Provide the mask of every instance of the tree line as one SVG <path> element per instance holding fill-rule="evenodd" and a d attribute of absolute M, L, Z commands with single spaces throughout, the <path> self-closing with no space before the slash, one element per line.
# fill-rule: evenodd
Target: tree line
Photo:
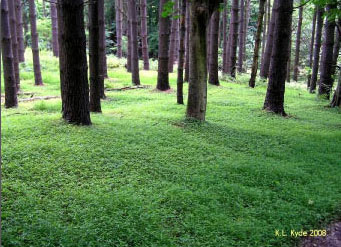
<path fill-rule="evenodd" d="M 248 73 L 249 65 L 246 56 L 249 30 L 252 19 L 252 7 L 256 9 L 255 31 L 252 40 L 254 44 L 251 62 L 251 73 L 249 84 L 250 88 L 255 88 L 257 74 L 268 82 L 264 105 L 265 110 L 281 115 L 286 116 L 284 105 L 285 83 L 291 79 L 297 81 L 300 73 L 301 57 L 302 24 L 306 8 L 314 7 L 309 48 L 308 71 L 306 81 L 309 92 L 331 101 L 330 106 L 341 106 L 341 75 L 335 91 L 332 96 L 341 38 L 341 26 L 340 3 L 336 0 L 311 0 L 305 1 L 283 0 L 260 0 L 257 7 L 251 0 L 162 0 L 158 1 L 150 0 L 51 0 L 43 2 L 43 15 L 51 17 L 52 49 L 53 55 L 59 57 L 62 107 L 62 117 L 70 123 L 91 125 L 90 112 L 101 112 L 101 99 L 105 98 L 104 80 L 107 76 L 107 59 L 106 30 L 111 29 L 105 18 L 110 6 L 114 9 L 114 26 L 115 54 L 118 58 L 127 57 L 126 69 L 131 73 L 132 85 L 140 85 L 139 60 L 143 60 L 143 70 L 149 70 L 151 57 L 149 29 L 157 22 L 158 33 L 157 44 L 158 75 L 155 83 L 157 90 L 166 91 L 170 89 L 169 76 L 177 63 L 177 104 L 184 104 L 183 85 L 185 81 L 189 83 L 186 117 L 205 121 L 207 101 L 207 83 L 219 86 L 219 70 L 223 75 L 235 78 L 237 73 Z M 1 41 L 3 57 L 3 69 L 5 85 L 5 107 L 9 108 L 18 106 L 17 94 L 20 90 L 19 64 L 25 61 L 25 26 L 23 20 L 28 13 L 30 28 L 30 45 L 32 50 L 35 85 L 43 86 L 39 54 L 39 35 L 37 29 L 37 17 L 36 0 L 1 0 Z M 293 14 L 298 10 L 297 33 L 293 33 Z M 295 54 L 293 67 L 291 61 L 293 35 L 295 35 Z M 48 12 L 45 3 L 50 4 Z M 125 38 L 127 47 L 124 53 Z M 88 28 L 88 39 L 85 33 Z"/>

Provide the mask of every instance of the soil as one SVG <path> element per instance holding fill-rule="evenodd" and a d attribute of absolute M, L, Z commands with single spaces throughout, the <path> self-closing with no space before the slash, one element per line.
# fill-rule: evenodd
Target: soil
<path fill-rule="evenodd" d="M 336 222 L 338 223 L 331 224 L 327 229 L 327 236 L 323 237 L 309 237 L 304 239 L 301 244 L 300 247 L 341 247 L 341 222 Z"/>

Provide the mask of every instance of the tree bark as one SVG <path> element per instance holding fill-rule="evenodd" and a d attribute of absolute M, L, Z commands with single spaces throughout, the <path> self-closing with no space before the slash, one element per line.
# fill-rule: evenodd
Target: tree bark
<path fill-rule="evenodd" d="M 334 36 L 335 32 L 335 21 L 334 17 L 330 18 L 327 18 L 325 24 L 324 41 L 322 51 L 320 69 L 320 80 L 318 92 L 318 95 L 323 98 L 330 99 L 330 94 L 332 89 L 333 83 L 332 73 L 333 59 Z M 337 8 L 336 1 L 334 1 L 333 4 L 328 4 L 326 8 L 327 12 L 329 12 L 333 9 Z"/>
<path fill-rule="evenodd" d="M 142 48 L 142 53 L 144 64 L 144 70 L 149 70 L 149 59 L 148 42 L 147 17 L 147 0 L 141 0 L 141 30 Z"/>
<path fill-rule="evenodd" d="M 271 64 L 269 81 L 268 85 L 267 92 L 264 104 L 264 109 L 271 112 L 284 116 L 286 115 L 284 108 L 285 81 L 286 79 L 286 68 L 288 60 L 288 54 L 290 39 L 291 26 L 293 6 L 293 0 L 275 0 L 276 2 L 275 26 L 274 35 L 273 49 L 271 59 Z"/>
<path fill-rule="evenodd" d="M 310 93 L 314 93 L 316 89 L 318 73 L 319 68 L 320 54 L 321 47 L 322 41 L 322 37 L 323 19 L 324 9 L 321 7 L 317 7 L 317 22 L 316 27 L 315 46 L 313 56 L 313 63 L 311 81 L 310 86 L 310 90 L 309 88 Z"/>
<path fill-rule="evenodd" d="M 335 29 L 335 39 L 333 51 L 333 57 L 332 62 L 333 60 L 332 71 L 332 75 L 334 76 L 336 71 L 337 63 L 339 55 L 340 47 L 341 36 L 340 31 L 337 26 Z M 341 18 L 339 18 L 338 21 L 338 26 L 341 27 Z M 333 80 L 334 82 L 334 78 L 333 76 Z"/>
<path fill-rule="evenodd" d="M 289 39 L 290 39 L 289 49 L 288 56 L 287 71 L 286 81 L 290 83 L 291 81 L 291 58 L 292 54 L 291 56 L 292 50 L 292 25 L 291 27 L 291 31 Z"/>
<path fill-rule="evenodd" d="M 341 107 L 341 68 L 340 70 L 338 80 L 338 84 L 332 100 L 330 104 L 331 107 Z"/>
<path fill-rule="evenodd" d="M 104 4 L 104 0 L 97 0 L 98 2 L 98 6 L 99 16 L 98 14 L 99 22 L 99 30 L 100 34 L 99 39 L 100 59 L 101 66 L 102 72 L 101 70 L 102 75 L 104 78 L 108 78 L 107 69 L 107 65 L 106 46 L 106 40 L 105 21 Z M 101 98 L 105 98 L 104 91 L 104 79 L 103 82 L 101 86 Z"/>
<path fill-rule="evenodd" d="M 265 6 L 266 0 L 260 0 L 259 5 L 259 11 L 257 25 L 257 31 L 256 35 L 254 53 L 253 62 L 251 76 L 249 83 L 250 88 L 254 88 L 255 86 L 255 82 L 257 74 L 258 66 L 260 43 L 261 45 L 261 36 L 262 32 L 264 15 L 265 11 Z"/>
<path fill-rule="evenodd" d="M 121 11 L 122 7 L 122 0 L 116 0 L 115 3 L 116 22 L 116 27 L 117 45 L 117 56 L 118 58 L 122 58 L 122 15 Z M 142 1 L 147 1 L 145 0 L 144 0 Z"/>
<path fill-rule="evenodd" d="M 190 27 L 190 7 L 191 3 L 189 0 L 186 5 L 186 46 L 185 51 L 186 55 L 185 64 L 185 72 L 184 81 L 187 82 L 189 81 L 189 45 Z"/>
<path fill-rule="evenodd" d="M 2 52 L 3 70 L 4 76 L 5 98 L 5 107 L 10 108 L 17 107 L 18 103 L 17 96 L 17 89 L 15 75 L 14 66 L 14 62 L 12 50 L 11 37 L 9 17 L 8 0 L 1 0 L 1 29 L 2 35 L 1 44 Z"/>
<path fill-rule="evenodd" d="M 311 81 L 311 76 L 313 60 L 314 45 L 315 37 L 316 28 L 317 12 L 317 7 L 315 7 L 313 19 L 312 26 L 312 34 L 311 39 L 309 52 L 309 56 L 308 67 L 310 68 L 309 72 L 307 76 L 307 87 L 309 90 Z"/>
<path fill-rule="evenodd" d="M 296 35 L 295 60 L 294 71 L 293 80 L 296 81 L 298 80 L 299 71 L 300 57 L 300 53 L 301 37 L 301 33 L 303 17 L 303 7 L 300 7 L 299 10 L 299 15 L 298 26 Z"/>
<path fill-rule="evenodd" d="M 219 10 L 217 8 L 212 15 L 210 23 L 210 56 L 208 57 L 209 63 L 209 84 L 219 86 L 218 65 L 218 56 L 219 42 L 218 44 L 219 34 L 220 14 Z"/>
<path fill-rule="evenodd" d="M 35 81 L 35 85 L 38 86 L 43 85 L 43 81 L 42 80 L 40 63 L 39 50 L 39 40 L 37 31 L 36 18 L 36 10 L 35 1 L 33 0 L 29 0 L 29 10 L 31 29 L 31 35 L 33 60 L 34 70 Z"/>
<path fill-rule="evenodd" d="M 243 72 L 243 60 L 244 54 L 243 56 L 244 49 L 243 51 L 244 43 L 243 45 L 245 32 L 244 28 L 244 24 L 245 18 L 244 19 L 245 11 L 245 0 L 240 0 L 240 12 L 239 31 L 239 41 L 238 66 L 238 72 L 241 73 Z"/>
<path fill-rule="evenodd" d="M 243 40 L 244 38 L 243 45 L 243 60 L 245 65 L 243 69 L 243 72 L 247 72 L 248 67 L 247 69 L 246 56 L 246 42 L 247 32 L 249 24 L 250 16 L 250 0 L 246 0 L 245 13 L 244 31 L 244 33 Z"/>
<path fill-rule="evenodd" d="M 177 85 L 177 103 L 180 104 L 184 104 L 183 95 L 183 81 L 184 83 L 183 75 L 184 65 L 185 45 L 185 40 L 186 26 L 185 21 L 186 17 L 187 1 L 189 0 L 182 0 L 181 12 L 180 17 L 180 37 L 178 66 Z"/>
<path fill-rule="evenodd" d="M 223 22 L 223 73 L 226 74 L 227 74 L 227 67 L 228 67 L 227 63 L 228 58 L 227 57 L 228 40 L 227 29 L 227 0 L 224 0 L 224 5 Z"/>
<path fill-rule="evenodd" d="M 206 49 L 206 38 L 207 26 L 209 25 L 209 21 L 212 14 L 219 6 L 219 0 L 196 0 L 191 2 L 191 20 L 190 43 L 190 76 L 188 97 L 187 114 L 186 113 L 187 118 L 193 118 L 201 121 L 205 121 L 207 100 L 207 82 Z"/>
<path fill-rule="evenodd" d="M 232 7 L 231 26 L 231 31 L 230 29 L 231 35 L 230 51 L 229 68 L 229 72 L 231 76 L 231 77 L 235 78 L 236 76 L 236 70 L 237 52 L 238 36 L 239 16 L 238 18 L 239 12 L 239 0 L 232 0 Z"/>
<path fill-rule="evenodd" d="M 23 27 L 22 8 L 21 0 L 15 0 L 16 14 L 17 26 L 17 30 L 18 48 L 18 54 L 19 62 L 25 62 L 25 49 L 24 38 Z"/>
<path fill-rule="evenodd" d="M 127 7 L 128 11 L 127 22 L 127 29 L 126 33 L 127 37 L 127 71 L 130 72 L 132 71 L 131 66 L 131 54 L 132 50 L 131 43 L 132 45 L 131 38 L 131 26 L 132 26 L 130 22 L 131 22 L 130 18 L 129 17 L 129 8 Z M 128 2 L 124 5 L 126 6 L 128 6 L 129 0 L 126 1 Z"/>
<path fill-rule="evenodd" d="M 158 66 L 158 70 L 157 89 L 163 91 L 170 89 L 169 80 L 169 49 L 170 29 L 170 18 L 169 16 L 165 17 L 163 16 L 163 12 L 165 3 L 167 3 L 167 0 L 160 0 L 159 17 L 159 43 Z"/>
<path fill-rule="evenodd" d="M 265 14 L 262 16 L 264 16 L 263 23 L 264 23 L 263 26 L 262 43 L 262 48 L 261 57 L 265 56 L 264 55 L 266 41 L 267 29 L 268 25 L 267 20 L 267 8 L 265 8 Z M 270 0 L 268 0 L 269 3 Z"/>
<path fill-rule="evenodd" d="M 86 45 L 86 39 L 84 25 L 84 4 L 83 0 L 59 0 L 58 9 L 59 38 L 60 52 L 59 51 L 60 59 L 61 89 L 63 118 L 70 123 L 81 125 L 91 125 L 89 106 L 89 90 L 87 68 Z"/>
<path fill-rule="evenodd" d="M 59 56 L 59 52 L 58 33 L 58 27 L 57 12 L 57 8 L 56 6 L 57 0 L 52 0 L 50 3 L 50 12 L 52 28 L 52 46 L 53 54 L 56 58 L 57 57 Z"/>
<path fill-rule="evenodd" d="M 175 54 L 177 50 L 176 43 L 176 34 L 177 30 L 178 20 L 177 18 L 172 18 L 171 31 L 170 37 L 169 52 L 169 56 L 168 65 L 169 73 L 172 73 L 173 71 L 174 62 Z M 175 13 L 178 3 L 179 0 L 175 0 L 174 10 L 173 10 Z"/>

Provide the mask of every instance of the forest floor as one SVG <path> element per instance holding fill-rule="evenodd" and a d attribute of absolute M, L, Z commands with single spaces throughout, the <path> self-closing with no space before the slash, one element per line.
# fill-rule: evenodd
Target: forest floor
<path fill-rule="evenodd" d="M 341 110 L 327 108 L 328 101 L 318 100 L 299 86 L 288 85 L 284 104 L 289 117 L 285 118 L 261 111 L 267 85 L 261 83 L 254 89 L 247 88 L 248 75 L 239 76 L 236 82 L 222 81 L 220 87 L 208 86 L 207 122 L 199 123 L 184 120 L 186 106 L 176 105 L 176 92 L 161 93 L 154 90 L 157 75 L 155 71 L 141 71 L 141 82 L 149 88 L 120 91 L 108 91 L 102 105 L 103 114 L 91 114 L 93 125 L 89 127 L 70 126 L 61 120 L 61 100 L 55 99 L 20 102 L 18 109 L 2 109 L 2 136 L 3 186 L 2 230 L 3 246 L 60 246 L 69 247 L 92 246 L 199 247 L 244 247 L 297 246 L 301 238 L 290 235 L 292 231 L 324 230 L 330 222 L 337 221 L 341 215 L 341 154 Z M 22 91 L 33 93 L 34 97 L 59 96 L 58 60 L 43 52 L 41 57 L 45 87 L 34 87 L 32 64 L 21 65 Z M 116 59 L 110 58 L 109 63 L 109 79 L 105 81 L 108 88 L 119 88 L 130 86 L 131 77 Z M 171 87 L 176 89 L 176 74 L 171 74 Z M 29 99 L 31 94 L 19 96 Z"/>

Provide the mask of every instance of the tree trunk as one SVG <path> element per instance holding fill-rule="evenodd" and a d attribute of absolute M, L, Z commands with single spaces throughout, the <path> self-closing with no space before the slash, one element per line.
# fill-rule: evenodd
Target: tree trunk
<path fill-rule="evenodd" d="M 131 42 L 131 26 L 132 26 L 130 22 L 131 22 L 130 18 L 129 17 L 129 9 L 127 6 L 128 11 L 127 22 L 127 29 L 126 33 L 127 37 L 127 71 L 129 72 L 133 71 L 131 69 L 131 49 L 132 51 Z M 125 5 L 126 7 L 129 2 L 129 0 L 126 1 L 128 2 Z"/>
<path fill-rule="evenodd" d="M 13 0 L 12 0 L 8 2 L 9 12 L 10 23 L 11 37 L 12 51 L 13 55 L 14 67 L 15 75 L 16 85 L 18 92 L 20 89 L 20 75 L 19 68 L 18 49 L 17 30 L 16 13 L 15 4 Z"/>
<path fill-rule="evenodd" d="M 142 53 L 144 64 L 144 70 L 149 70 L 149 60 L 148 41 L 147 22 L 147 0 L 141 0 L 141 30 L 142 48 Z"/>
<path fill-rule="evenodd" d="M 86 45 L 86 39 L 84 25 L 84 4 L 83 0 L 59 0 L 58 9 L 58 15 L 59 43 L 60 49 L 59 53 L 60 57 L 60 65 L 61 87 L 63 117 L 67 122 L 82 125 L 91 125 L 89 106 L 89 90 L 87 68 Z"/>
<path fill-rule="evenodd" d="M 333 84 L 332 72 L 333 60 L 334 35 L 335 33 L 335 21 L 334 17 L 332 18 L 327 18 L 325 23 L 325 27 L 324 40 L 322 51 L 320 69 L 320 81 L 319 86 L 318 95 L 329 100 Z M 329 12 L 333 9 L 337 8 L 336 1 L 332 4 L 328 4 L 326 8 L 327 12 Z"/>
<path fill-rule="evenodd" d="M 243 45 L 243 60 L 245 65 L 243 69 L 243 72 L 247 72 L 248 67 L 246 61 L 246 40 L 249 23 L 250 17 L 250 0 L 246 0 L 245 13 L 244 31 L 244 33 L 243 40 L 244 38 Z"/>
<path fill-rule="evenodd" d="M 52 27 L 52 46 L 53 54 L 56 58 L 57 57 L 59 56 L 59 52 L 58 33 L 58 26 L 57 13 L 57 9 L 56 5 L 57 1 L 56 0 L 52 0 L 50 3 L 50 12 Z"/>
<path fill-rule="evenodd" d="M 303 17 L 303 7 L 300 7 L 299 10 L 299 15 L 298 26 L 296 36 L 296 45 L 295 56 L 295 60 L 294 71 L 293 80 L 296 81 L 298 80 L 299 71 L 300 57 L 300 53 L 301 37 L 301 33 Z"/>
<path fill-rule="evenodd" d="M 184 81 L 187 82 L 189 81 L 189 45 L 190 27 L 190 7 L 191 3 L 189 0 L 186 5 L 186 47 L 185 51 L 186 55 L 185 64 L 185 72 Z"/>
<path fill-rule="evenodd" d="M 207 100 L 207 82 L 206 49 L 206 33 L 210 18 L 212 14 L 219 6 L 219 0 L 196 0 L 191 2 L 191 20 L 190 43 L 190 75 L 187 110 L 187 118 L 193 118 L 201 121 L 205 120 Z"/>
<path fill-rule="evenodd" d="M 42 2 L 43 16 L 46 17 L 47 17 L 46 8 L 45 0 L 42 1 Z"/>
<path fill-rule="evenodd" d="M 237 54 L 238 34 L 239 16 L 238 18 L 239 12 L 239 0 L 232 0 L 232 7 L 231 26 L 231 31 L 230 29 L 231 34 L 230 53 L 229 72 L 231 76 L 231 77 L 235 78 L 236 76 L 236 68 Z"/>
<path fill-rule="evenodd" d="M 269 25 L 267 38 L 265 52 L 264 51 L 264 56 L 262 59 L 262 63 L 260 73 L 260 77 L 264 78 L 264 79 L 268 78 L 270 65 L 271 60 L 271 56 L 273 47 L 273 37 L 274 33 L 275 23 L 276 16 L 277 6 L 276 7 L 277 0 L 275 0 L 273 6 L 272 11 L 270 24 Z"/>
<path fill-rule="evenodd" d="M 323 19 L 324 9 L 321 7 L 317 7 L 317 20 L 316 29 L 315 46 L 313 54 L 313 63 L 311 81 L 310 86 L 310 90 L 309 88 L 310 93 L 314 93 L 316 89 L 317 81 L 319 66 L 320 56 L 320 52 L 322 41 L 322 37 Z"/>
<path fill-rule="evenodd" d="M 266 41 L 267 29 L 268 25 L 267 20 L 267 8 L 265 8 L 265 13 L 263 19 L 264 17 L 263 24 L 264 22 L 263 27 L 262 43 L 262 48 L 261 57 L 265 56 L 264 55 Z M 271 0 L 267 0 L 269 1 Z"/>
<path fill-rule="evenodd" d="M 245 11 L 245 0 L 240 0 L 240 13 L 239 32 L 239 45 L 238 64 L 238 72 L 241 73 L 243 72 L 243 51 L 244 43 L 243 45 L 244 39 L 244 34 L 245 36 L 244 29 L 244 25 L 245 17 L 244 19 Z"/>
<path fill-rule="evenodd" d="M 18 54 L 19 62 L 25 62 L 25 49 L 24 38 L 23 27 L 22 8 L 21 0 L 15 0 L 16 11 L 17 29 L 18 48 Z"/>
<path fill-rule="evenodd" d="M 89 12 L 88 10 L 89 18 L 89 54 L 90 76 L 90 112 L 101 112 L 101 85 L 103 82 L 103 77 L 101 73 L 100 49 L 100 41 L 99 18 L 99 1 L 95 0 L 90 0 L 89 5 Z"/>
<path fill-rule="evenodd" d="M 286 81 L 290 83 L 291 81 L 291 60 L 292 44 L 292 28 L 291 26 L 291 31 L 289 39 L 290 39 L 289 49 L 288 56 L 287 71 Z"/>
<path fill-rule="evenodd" d="M 116 22 L 116 27 L 117 45 L 117 56 L 118 58 L 122 58 L 122 15 L 121 11 L 122 7 L 122 0 L 116 0 L 115 3 Z M 142 1 L 147 1 L 145 0 L 144 0 Z"/>
<path fill-rule="evenodd" d="M 308 90 L 310 88 L 311 78 L 312 66 L 313 60 L 314 45 L 315 37 L 316 27 L 317 11 L 317 7 L 315 7 L 315 8 L 312 25 L 312 33 L 310 45 L 309 56 L 308 66 L 310 70 L 307 76 L 307 86 Z"/>
<path fill-rule="evenodd" d="M 140 85 L 139 68 L 138 46 L 138 31 L 137 33 L 138 24 L 136 7 L 136 3 L 135 0 L 129 0 L 129 13 L 130 17 L 129 17 L 131 25 L 131 29 L 130 27 L 131 33 L 131 63 L 132 77 L 132 81 L 133 85 Z"/>
<path fill-rule="evenodd" d="M 212 15 L 210 23 L 210 56 L 208 57 L 209 63 L 209 84 L 214 85 L 218 86 L 219 85 L 218 66 L 218 56 L 219 42 L 218 44 L 219 34 L 220 14 L 219 10 L 217 8 Z"/>
<path fill-rule="evenodd" d="M 189 0 L 182 0 L 181 12 L 180 17 L 180 37 L 178 66 L 177 85 L 177 103 L 180 104 L 184 104 L 183 95 L 183 81 L 184 83 L 183 76 L 184 65 L 185 45 L 185 40 L 186 26 L 185 21 L 186 17 L 187 1 Z"/>
<path fill-rule="evenodd" d="M 99 22 L 99 30 L 100 34 L 99 38 L 100 60 L 101 67 L 102 69 L 101 73 L 104 78 L 108 78 L 107 70 L 107 66 L 106 47 L 106 40 L 105 21 L 104 4 L 104 0 L 96 0 L 98 1 L 98 5 L 99 15 L 98 14 Z M 103 82 L 101 86 L 101 98 L 105 98 L 104 91 L 104 79 Z"/>
<path fill-rule="evenodd" d="M 291 27 L 293 4 L 293 0 L 275 0 L 276 2 L 275 27 L 273 38 L 273 49 L 271 59 L 271 64 L 269 80 L 266 97 L 264 104 L 264 109 L 271 112 L 284 116 L 286 115 L 284 108 L 285 81 L 286 79 L 286 68 L 288 60 L 288 54 L 289 48 Z"/>
<path fill-rule="evenodd" d="M 4 81 L 5 93 L 5 107 L 10 108 L 17 107 L 18 103 L 17 98 L 17 89 L 15 75 L 14 66 L 14 62 L 12 50 L 11 37 L 9 17 L 8 0 L 1 0 L 1 33 L 2 31 L 1 38 L 2 57 L 3 65 Z"/>
<path fill-rule="evenodd" d="M 169 58 L 168 63 L 169 73 L 171 73 L 173 72 L 173 68 L 175 55 L 177 49 L 176 44 L 176 34 L 178 22 L 178 19 L 176 18 L 172 18 L 171 31 L 169 49 Z M 174 10 L 173 11 L 175 12 L 177 5 L 179 0 L 175 0 Z"/>
<path fill-rule="evenodd" d="M 259 5 L 259 11 L 257 25 L 257 30 L 255 42 L 254 54 L 253 61 L 251 77 L 249 82 L 249 86 L 252 88 L 256 87 L 255 86 L 255 82 L 257 74 L 258 66 L 260 43 L 261 45 L 261 36 L 262 32 L 264 15 L 265 11 L 265 6 L 266 0 L 260 0 Z"/>
<path fill-rule="evenodd" d="M 227 54 L 228 43 L 227 28 L 227 0 L 224 0 L 224 5 L 223 22 L 223 73 L 226 74 L 227 72 L 227 59 L 228 61 Z"/>
<path fill-rule="evenodd" d="M 338 84 L 332 100 L 330 106 L 333 107 L 341 107 L 341 68 L 340 70 L 338 80 Z"/>
<path fill-rule="evenodd" d="M 36 10 L 35 1 L 33 0 L 29 0 L 29 10 L 31 29 L 31 35 L 33 60 L 34 69 L 35 83 L 36 86 L 43 85 L 43 81 L 42 80 L 40 63 L 39 50 L 39 40 L 37 31 L 36 20 Z"/>
<path fill-rule="evenodd" d="M 169 80 L 169 49 L 170 29 L 170 18 L 169 16 L 165 17 L 163 16 L 164 6 L 168 1 L 166 0 L 160 0 L 159 17 L 159 41 L 158 64 L 158 70 L 157 89 L 163 91 L 170 89 Z"/>
<path fill-rule="evenodd" d="M 335 39 L 333 51 L 333 57 L 332 62 L 333 60 L 332 71 L 332 75 L 334 76 L 336 71 L 337 63 L 339 55 L 340 47 L 341 36 L 340 31 L 338 27 L 336 27 L 335 30 Z M 338 21 L 338 26 L 341 27 L 341 18 L 339 18 Z M 334 77 L 333 80 L 334 82 Z"/>

